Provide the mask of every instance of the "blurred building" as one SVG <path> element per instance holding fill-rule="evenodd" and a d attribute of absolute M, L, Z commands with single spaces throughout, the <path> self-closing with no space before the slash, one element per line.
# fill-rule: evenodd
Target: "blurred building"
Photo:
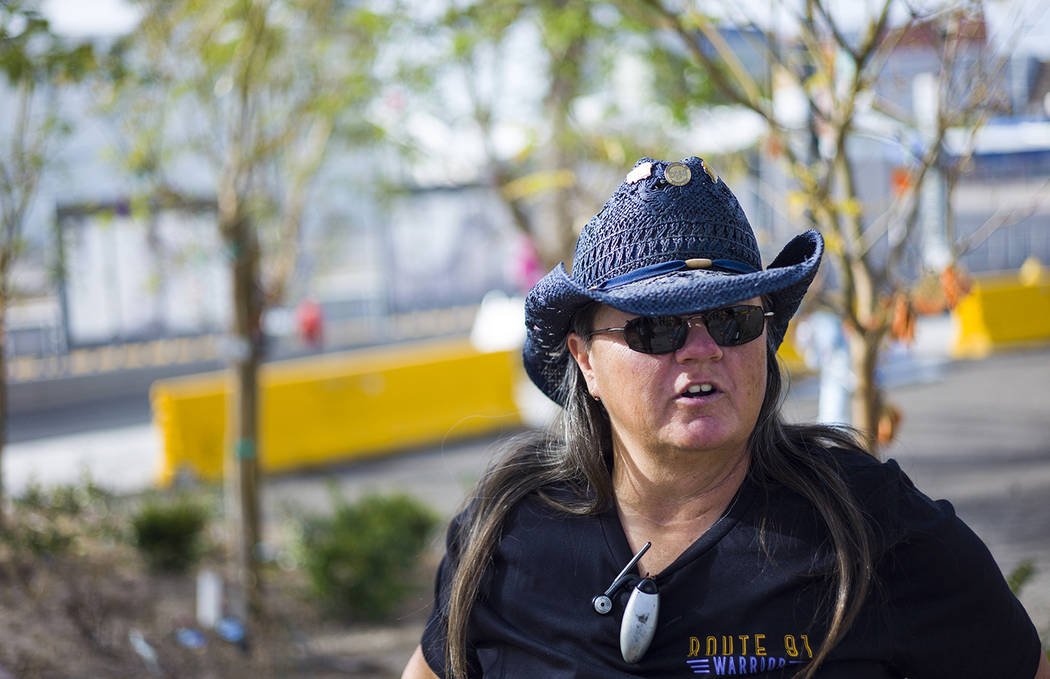
<path fill-rule="evenodd" d="M 958 98 L 974 87 L 988 87 L 987 99 L 999 101 L 999 113 L 990 118 L 971 141 L 967 130 L 949 130 L 944 147 L 946 164 L 965 159 L 964 170 L 949 193 L 947 170 L 935 166 L 920 195 L 920 232 L 904 255 L 903 270 L 909 276 L 918 276 L 924 268 L 944 266 L 949 256 L 947 240 L 963 245 L 959 261 L 971 274 L 1017 268 L 1030 254 L 1050 262 L 1050 199 L 1047 190 L 1050 179 L 1050 64 L 1022 49 L 1006 60 L 996 55 L 984 22 L 960 22 L 960 45 L 952 80 Z M 907 128 L 869 104 L 857 114 L 857 126 L 849 140 L 860 197 L 867 208 L 865 214 L 876 219 L 887 207 L 913 159 L 924 151 L 930 129 L 922 128 L 936 113 L 936 78 L 941 67 L 931 26 L 921 24 L 896 38 L 900 42 L 883 66 L 874 89 L 882 108 L 897 111 L 902 118 L 918 118 L 920 129 Z M 779 246 L 799 230 L 799 218 L 788 203 L 793 181 L 761 150 L 750 154 L 749 190 L 738 191 L 767 254 L 774 254 Z M 756 78 L 769 80 L 775 92 L 775 112 L 782 122 L 798 130 L 795 149 L 802 158 L 821 153 L 822 144 L 829 142 L 819 124 L 814 125 L 804 95 L 785 85 L 752 54 L 761 45 L 745 32 L 729 32 L 727 41 L 749 56 L 741 60 Z M 871 247 L 876 256 L 887 251 L 891 230 L 885 227 Z M 740 126 L 748 125 L 749 114 L 740 113 Z M 788 41 L 783 49 L 805 49 Z"/>

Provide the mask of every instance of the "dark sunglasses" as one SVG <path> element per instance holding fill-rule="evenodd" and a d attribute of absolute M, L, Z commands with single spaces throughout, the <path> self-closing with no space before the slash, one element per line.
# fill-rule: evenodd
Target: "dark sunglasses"
<path fill-rule="evenodd" d="M 736 346 L 750 342 L 761 335 L 766 318 L 775 315 L 758 305 L 735 305 L 684 316 L 641 316 L 627 321 L 624 326 L 594 330 L 588 333 L 588 338 L 597 334 L 622 331 L 627 345 L 633 350 L 648 354 L 664 354 L 676 351 L 685 345 L 691 325 L 697 319 L 702 321 L 713 340 L 720 346 Z"/>

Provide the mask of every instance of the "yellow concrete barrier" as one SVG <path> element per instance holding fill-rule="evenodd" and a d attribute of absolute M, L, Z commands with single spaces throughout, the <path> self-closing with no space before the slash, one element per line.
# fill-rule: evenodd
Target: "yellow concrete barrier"
<path fill-rule="evenodd" d="M 513 399 L 513 384 L 523 376 L 519 351 L 478 353 L 464 340 L 421 342 L 266 364 L 260 372 L 260 437 L 258 451 L 261 468 L 267 472 L 279 472 L 381 454 L 385 452 L 516 427 L 522 420 Z M 220 372 L 156 381 L 150 391 L 154 418 L 163 439 L 163 458 L 159 481 L 166 486 L 184 471 L 199 479 L 215 481 L 222 477 L 229 377 Z"/>
<path fill-rule="evenodd" d="M 793 320 L 789 325 L 788 329 L 777 353 L 781 363 L 788 373 L 796 377 L 806 375 L 813 372 L 811 368 L 807 365 L 801 351 L 798 346 L 796 336 L 796 325 Z"/>
<path fill-rule="evenodd" d="M 1031 257 L 1018 272 L 984 275 L 976 278 L 970 292 L 959 304 L 953 312 L 955 335 L 951 352 L 956 358 L 981 358 L 996 350 L 1017 348 L 1050 343 L 1050 273 Z"/>

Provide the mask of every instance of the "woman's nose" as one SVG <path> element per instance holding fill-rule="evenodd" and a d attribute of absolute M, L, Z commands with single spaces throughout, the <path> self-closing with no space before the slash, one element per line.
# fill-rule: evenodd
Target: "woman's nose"
<path fill-rule="evenodd" d="M 688 332 L 685 344 L 676 352 L 676 357 L 679 361 L 703 359 L 716 360 L 723 355 L 723 348 L 715 342 L 708 331 L 702 317 L 693 317 L 686 319 Z"/>

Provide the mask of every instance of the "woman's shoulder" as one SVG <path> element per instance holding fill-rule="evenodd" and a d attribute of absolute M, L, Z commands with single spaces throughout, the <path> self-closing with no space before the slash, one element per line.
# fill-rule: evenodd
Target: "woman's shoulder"
<path fill-rule="evenodd" d="M 1015 665 L 1024 665 L 1037 656 L 1038 638 L 1023 608 L 1010 591 L 991 552 L 978 535 L 959 517 L 947 499 L 933 499 L 919 489 L 895 459 L 880 461 L 864 453 L 834 453 L 845 478 L 873 528 L 877 598 L 872 600 L 900 640 L 896 664 L 911 676 L 1031 676 L 1030 670 L 1017 670 Z M 984 644 L 1001 651 L 995 669 L 980 666 L 982 660 L 966 657 L 965 650 Z"/>
<path fill-rule="evenodd" d="M 840 471 L 843 479 L 860 501 L 878 504 L 883 504 L 888 500 L 898 500 L 903 495 L 917 495 L 925 497 L 895 459 L 880 460 L 864 451 L 840 448 L 832 448 L 825 453 Z"/>
<path fill-rule="evenodd" d="M 842 448 L 832 448 L 825 451 L 825 455 L 838 467 L 844 480 L 854 491 L 866 494 L 882 492 L 902 486 L 914 488 L 914 485 L 895 459 L 880 460 L 861 450 Z"/>
<path fill-rule="evenodd" d="M 953 506 L 948 500 L 932 498 L 919 489 L 895 459 L 879 460 L 864 452 L 840 449 L 833 449 L 830 453 L 859 507 L 886 542 L 893 543 L 911 539 L 919 535 L 928 535 L 941 532 L 950 525 L 959 522 Z"/>

